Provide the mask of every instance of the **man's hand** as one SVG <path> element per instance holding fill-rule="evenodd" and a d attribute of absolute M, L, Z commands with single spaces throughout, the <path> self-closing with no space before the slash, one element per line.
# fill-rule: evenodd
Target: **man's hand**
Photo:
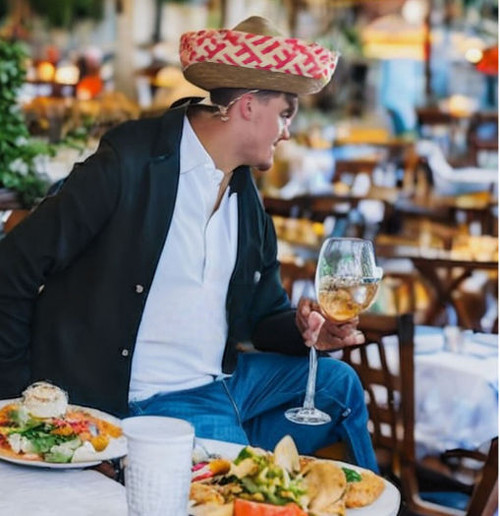
<path fill-rule="evenodd" d="M 296 319 L 296 323 L 308 347 L 314 346 L 317 350 L 326 351 L 332 351 L 351 346 L 363 344 L 365 340 L 363 335 L 357 328 L 358 318 L 352 319 L 345 323 L 335 323 L 324 318 L 320 311 L 319 305 L 311 299 L 301 298 L 297 308 Z"/>

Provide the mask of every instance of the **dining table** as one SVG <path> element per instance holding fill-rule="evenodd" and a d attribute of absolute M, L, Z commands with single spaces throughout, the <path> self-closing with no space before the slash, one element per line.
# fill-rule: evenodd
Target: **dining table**
<path fill-rule="evenodd" d="M 489 191 L 480 191 L 455 195 L 447 195 L 425 190 L 418 194 L 406 195 L 402 194 L 397 196 L 391 208 L 393 216 L 399 217 L 403 221 L 409 219 L 425 219 L 450 224 L 450 221 L 458 221 L 462 219 L 470 226 L 476 225 L 481 234 L 494 234 L 494 229 L 498 221 L 495 211 L 499 200 Z M 479 174 L 472 171 L 468 177 L 479 178 Z M 489 176 L 495 175 L 497 171 L 487 170 Z"/>
<path fill-rule="evenodd" d="M 15 464 L 0 460 L 0 515 L 5 516 L 31 515 L 44 516 L 62 515 L 69 516 L 127 516 L 126 486 L 93 469 L 76 469 L 72 467 L 68 469 L 43 467 Z M 392 483 L 384 479 L 385 487 L 380 497 L 370 506 L 357 509 L 348 509 L 345 516 L 397 516 L 400 507 L 401 499 L 399 491 Z M 196 438 L 195 443 L 211 454 L 215 453 L 231 459 L 236 457 L 242 446 L 228 442 Z M 341 463 L 339 465 L 357 469 L 357 467 L 349 464 Z"/>
<path fill-rule="evenodd" d="M 414 268 L 418 271 L 428 287 L 435 292 L 435 296 L 428 311 L 437 318 L 443 309 L 450 307 L 458 314 L 457 298 L 454 294 L 466 279 L 470 277 L 477 271 L 484 271 L 488 274 L 497 274 L 498 268 L 498 238 L 489 236 L 471 237 L 466 236 L 463 244 L 460 238 L 455 239 L 456 245 L 452 245 L 451 249 L 436 248 L 417 241 L 405 242 L 397 237 L 385 235 L 379 235 L 376 240 L 376 254 L 379 259 L 392 260 L 410 260 Z"/>

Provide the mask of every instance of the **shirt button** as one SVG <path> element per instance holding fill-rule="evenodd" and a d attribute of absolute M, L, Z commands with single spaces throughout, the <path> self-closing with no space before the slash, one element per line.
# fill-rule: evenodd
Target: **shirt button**
<path fill-rule="evenodd" d="M 254 276 L 254 283 L 256 284 L 260 281 L 261 277 L 261 272 L 259 271 L 255 271 Z"/>
<path fill-rule="evenodd" d="M 135 287 L 135 288 L 136 293 L 140 293 L 139 294 L 144 292 L 144 286 L 139 284 L 138 283 Z"/>
<path fill-rule="evenodd" d="M 121 351 L 121 355 L 124 357 L 128 357 L 129 353 L 129 350 L 128 349 L 124 349 Z"/>

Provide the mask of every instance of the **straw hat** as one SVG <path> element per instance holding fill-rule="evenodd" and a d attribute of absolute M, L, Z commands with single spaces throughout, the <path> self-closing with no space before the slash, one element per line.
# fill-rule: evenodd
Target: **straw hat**
<path fill-rule="evenodd" d="M 209 91 L 218 88 L 238 88 L 271 90 L 300 95 L 317 93 L 328 83 L 335 69 L 339 53 L 330 51 L 315 43 L 308 43 L 299 39 L 285 37 L 267 20 L 261 17 L 254 16 L 245 20 L 232 29 L 209 29 L 184 33 L 180 41 L 180 58 L 183 72 L 186 79 L 195 85 Z"/>

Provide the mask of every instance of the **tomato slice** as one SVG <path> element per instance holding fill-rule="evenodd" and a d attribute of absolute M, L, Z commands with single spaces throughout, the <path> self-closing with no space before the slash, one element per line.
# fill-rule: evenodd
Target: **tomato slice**
<path fill-rule="evenodd" d="M 302 510 L 296 503 L 289 503 L 283 506 L 280 506 L 257 502 L 240 499 L 236 499 L 234 503 L 234 516 L 307 516 L 307 513 Z"/>

